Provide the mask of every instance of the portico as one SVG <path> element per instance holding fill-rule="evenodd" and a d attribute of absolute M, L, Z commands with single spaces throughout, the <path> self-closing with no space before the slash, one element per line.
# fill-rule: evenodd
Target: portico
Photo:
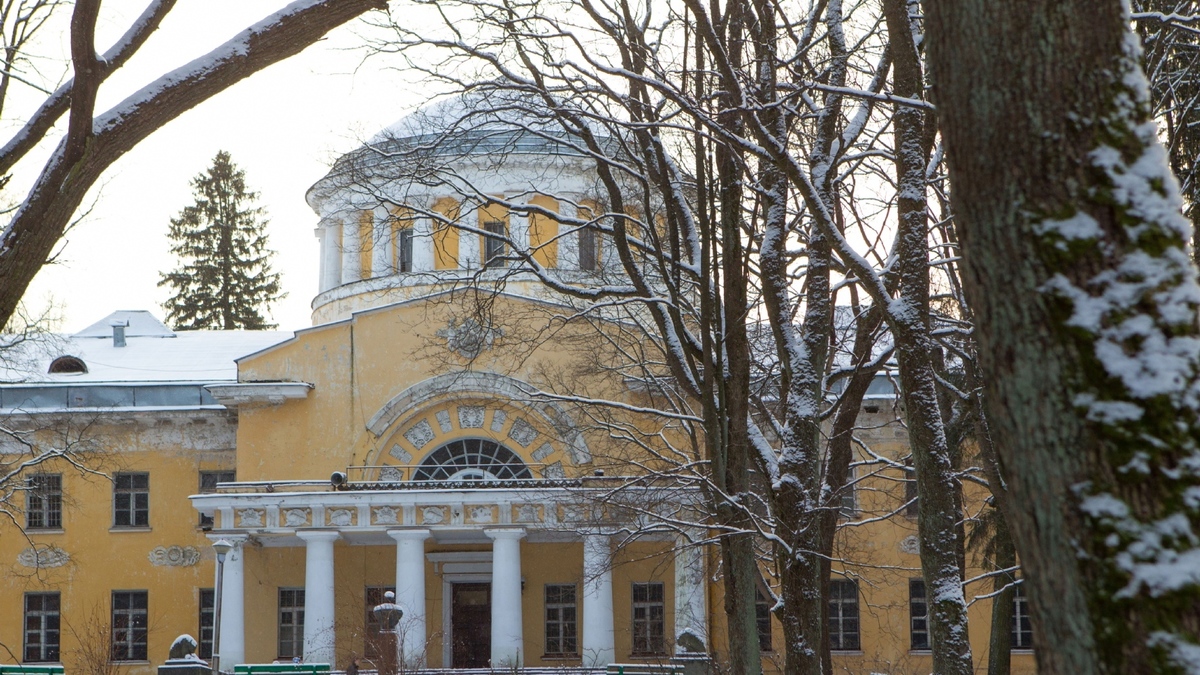
<path fill-rule="evenodd" d="M 349 546 L 356 557 L 387 558 L 394 548 L 396 602 L 405 610 L 399 637 L 401 656 L 407 667 L 516 667 L 546 662 L 598 667 L 630 656 L 617 651 L 615 606 L 628 607 L 628 580 L 618 592 L 614 588 L 614 546 L 632 541 L 628 533 L 638 530 L 636 510 L 603 503 L 604 487 L 579 480 L 526 480 L 483 483 L 359 484 L 352 489 L 333 490 L 329 483 L 227 484 L 220 492 L 191 497 L 197 509 L 215 516 L 215 528 L 210 535 L 236 542 L 226 566 L 223 601 L 222 644 L 226 664 L 256 660 L 245 648 L 246 632 L 264 635 L 264 628 L 246 626 L 245 558 L 255 551 L 303 547 L 303 656 L 306 661 L 335 663 L 346 654 L 347 628 L 338 608 L 353 605 L 355 592 L 367 582 L 353 579 L 361 570 L 339 569 L 334 551 Z M 681 568 L 675 573 L 660 561 L 653 566 L 673 588 L 675 626 L 661 626 L 670 637 L 687 623 L 687 631 L 705 634 L 704 612 L 679 611 L 681 599 L 690 607 L 706 606 L 704 576 Z M 573 591 L 569 602 L 581 604 L 579 617 L 562 615 L 571 641 L 562 654 L 543 653 L 543 587 L 579 587 L 578 601 Z M 471 629 L 454 620 L 456 610 L 466 616 L 471 606 L 455 604 L 456 592 L 482 588 L 487 606 L 486 635 L 454 635 Z M 675 538 L 668 532 L 647 531 L 638 541 L 662 550 L 666 560 L 674 560 Z M 455 649 L 464 638 L 477 650 L 488 639 L 487 664 L 464 661 Z M 653 505 L 660 490 L 645 488 L 637 499 Z M 579 550 L 570 561 L 560 554 L 566 544 Z M 439 621 L 427 621 L 430 611 L 441 615 Z M 650 582 L 653 572 L 634 577 Z"/>

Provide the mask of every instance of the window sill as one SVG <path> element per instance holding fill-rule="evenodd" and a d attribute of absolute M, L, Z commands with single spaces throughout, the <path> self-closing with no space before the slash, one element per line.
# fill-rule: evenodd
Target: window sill
<path fill-rule="evenodd" d="M 928 656 L 932 655 L 932 649 L 910 649 L 908 654 L 913 655 Z"/>
<path fill-rule="evenodd" d="M 545 661 L 581 661 L 581 656 L 577 654 L 543 654 L 541 660 Z"/>
<path fill-rule="evenodd" d="M 631 654 L 628 658 L 633 659 L 648 660 L 670 658 L 670 654 L 665 652 L 661 653 L 647 653 Z"/>
<path fill-rule="evenodd" d="M 109 529 L 110 533 L 141 532 L 151 532 L 153 527 L 147 526 L 114 526 Z M 150 663 L 147 661 L 139 661 L 139 663 Z M 126 663 L 124 660 L 122 663 Z"/>
<path fill-rule="evenodd" d="M 836 656 L 861 656 L 865 654 L 861 649 L 849 650 L 837 650 L 831 649 L 831 655 Z"/>
<path fill-rule="evenodd" d="M 66 529 L 60 528 L 32 528 L 26 527 L 25 532 L 31 535 L 54 534 L 64 534 Z"/>
<path fill-rule="evenodd" d="M 1031 655 L 1035 653 L 1035 650 L 1032 648 L 1012 648 L 1009 653 L 1016 654 L 1026 654 Z"/>
<path fill-rule="evenodd" d="M 149 665 L 151 661 L 147 660 L 112 660 L 108 663 L 119 665 Z"/>

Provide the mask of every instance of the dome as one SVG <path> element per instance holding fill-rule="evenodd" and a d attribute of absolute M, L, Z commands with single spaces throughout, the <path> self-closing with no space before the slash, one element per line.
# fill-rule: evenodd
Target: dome
<path fill-rule="evenodd" d="M 586 130 L 563 122 L 541 95 L 487 84 L 441 99 L 400 118 L 357 149 L 339 158 L 328 174 L 308 190 L 307 201 L 321 219 L 316 235 L 321 239 L 320 292 L 313 302 L 314 322 L 340 320 L 355 311 L 415 298 L 475 277 L 481 271 L 486 279 L 504 280 L 511 292 L 518 277 L 529 287 L 523 292 L 538 297 L 549 294 L 530 273 L 531 261 L 561 278 L 591 284 L 603 266 L 596 231 L 586 222 L 601 208 L 596 196 L 602 193 L 593 157 L 581 135 Z M 614 136 L 599 129 L 590 132 L 606 146 Z"/>

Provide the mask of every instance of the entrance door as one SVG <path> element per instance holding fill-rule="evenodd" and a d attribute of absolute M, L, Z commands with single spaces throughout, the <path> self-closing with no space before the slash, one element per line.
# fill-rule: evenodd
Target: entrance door
<path fill-rule="evenodd" d="M 491 640 L 491 610 L 490 583 L 454 583 L 452 587 L 451 629 L 452 635 L 452 668 L 489 668 Z"/>

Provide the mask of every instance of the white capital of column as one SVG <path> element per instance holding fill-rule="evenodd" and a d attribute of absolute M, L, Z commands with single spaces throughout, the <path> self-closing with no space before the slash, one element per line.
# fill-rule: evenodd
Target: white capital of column
<path fill-rule="evenodd" d="M 226 556 L 223 568 L 223 578 L 221 584 L 221 618 L 219 647 L 220 667 L 232 671 L 233 666 L 245 662 L 244 593 L 244 545 L 248 538 L 244 536 L 230 535 L 209 535 L 209 539 L 215 541 L 221 539 L 228 541 L 233 547 Z"/>
<path fill-rule="evenodd" d="M 323 530 L 297 532 L 297 536 L 306 543 L 304 640 L 304 661 L 311 663 L 328 663 L 334 666 L 335 653 L 334 554 L 334 543 L 340 536 L 337 531 Z"/>
<path fill-rule="evenodd" d="M 706 646 L 708 642 L 705 559 L 703 547 L 681 539 L 677 544 L 675 556 L 675 639 L 677 653 L 685 650 L 680 638 L 685 632 L 689 633 Z"/>
<path fill-rule="evenodd" d="M 427 642 L 425 562 L 424 541 L 430 537 L 430 531 L 425 529 L 408 529 L 404 530 L 388 530 L 387 534 L 397 542 L 396 561 L 396 604 L 400 605 L 404 612 L 400 625 L 399 643 L 402 661 L 409 669 L 417 669 L 426 667 L 425 647 Z"/>
<path fill-rule="evenodd" d="M 590 532 L 583 535 L 583 627 L 581 656 L 585 667 L 604 667 L 615 661 L 615 648 L 612 579 L 612 553 L 610 536 L 604 533 Z"/>
<path fill-rule="evenodd" d="M 493 541 L 491 606 L 491 668 L 508 668 L 521 666 L 524 648 L 523 635 L 520 542 L 526 533 L 524 529 L 487 529 L 483 531 Z"/>

